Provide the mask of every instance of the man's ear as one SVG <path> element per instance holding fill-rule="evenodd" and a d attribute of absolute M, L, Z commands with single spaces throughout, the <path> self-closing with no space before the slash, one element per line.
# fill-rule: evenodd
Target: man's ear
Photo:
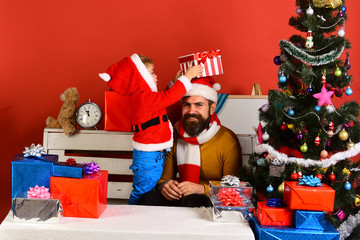
<path fill-rule="evenodd" d="M 214 112 L 216 108 L 217 104 L 218 103 L 212 103 L 212 105 L 210 107 L 210 114 L 211 116 Z"/>

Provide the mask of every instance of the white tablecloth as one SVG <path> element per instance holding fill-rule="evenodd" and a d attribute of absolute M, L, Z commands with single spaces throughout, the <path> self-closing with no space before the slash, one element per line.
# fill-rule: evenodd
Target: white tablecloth
<path fill-rule="evenodd" d="M 11 239 L 62 240 L 86 240 L 99 239 L 103 240 L 112 239 L 128 239 L 132 240 L 143 239 L 169 240 L 184 239 L 188 240 L 197 239 L 211 240 L 212 239 L 231 240 L 242 239 L 240 240 L 254 239 L 254 236 L 247 222 L 212 222 L 209 210 L 205 208 L 158 207 L 147 206 L 113 205 L 109 205 L 99 219 L 79 218 L 61 218 L 59 224 L 29 223 L 22 223 L 14 222 L 11 210 L 0 226 L 0 240 Z"/>

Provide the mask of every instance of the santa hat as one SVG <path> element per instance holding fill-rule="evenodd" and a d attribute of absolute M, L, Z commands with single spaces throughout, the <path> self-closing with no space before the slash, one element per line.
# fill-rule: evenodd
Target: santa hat
<path fill-rule="evenodd" d="M 151 75 L 137 54 L 134 54 L 129 57 L 127 57 L 109 67 L 106 73 L 100 73 L 99 75 L 104 81 L 108 82 L 109 86 L 115 90 L 119 89 L 122 94 L 129 94 L 136 87 L 143 85 L 150 88 L 152 92 L 158 92 L 157 87 Z"/>
<path fill-rule="evenodd" d="M 218 82 L 217 84 L 212 77 L 204 77 L 202 78 L 195 78 L 191 80 L 192 86 L 191 90 L 187 92 L 184 96 L 184 97 L 195 96 L 200 96 L 217 103 L 217 91 L 221 90 L 221 86 Z"/>

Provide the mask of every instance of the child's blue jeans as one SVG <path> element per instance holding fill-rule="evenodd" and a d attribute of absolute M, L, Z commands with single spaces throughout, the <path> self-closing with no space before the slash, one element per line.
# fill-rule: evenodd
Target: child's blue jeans
<path fill-rule="evenodd" d="M 129 203 L 130 205 L 134 205 L 138 203 L 142 195 L 147 192 L 152 190 L 161 177 L 163 169 L 165 162 L 165 151 L 160 152 L 158 151 L 148 152 L 135 150 L 134 148 L 132 165 L 130 167 L 134 174 L 133 179 L 133 186 L 132 184 L 133 189 L 130 196 Z"/>

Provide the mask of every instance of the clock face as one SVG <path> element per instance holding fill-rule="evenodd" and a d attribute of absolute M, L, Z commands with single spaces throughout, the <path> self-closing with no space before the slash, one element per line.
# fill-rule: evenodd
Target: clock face
<path fill-rule="evenodd" d="M 79 106 L 76 112 L 76 120 L 79 125 L 84 128 L 89 129 L 94 127 L 100 122 L 102 115 L 102 113 L 100 107 L 94 103 L 89 101 Z"/>

